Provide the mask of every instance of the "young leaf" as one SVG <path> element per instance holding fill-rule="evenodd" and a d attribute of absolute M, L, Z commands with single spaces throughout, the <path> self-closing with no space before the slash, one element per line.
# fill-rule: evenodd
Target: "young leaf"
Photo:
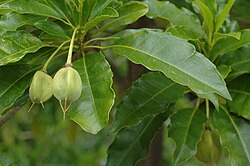
<path fill-rule="evenodd" d="M 119 12 L 119 16 L 118 18 L 114 18 L 110 19 L 105 22 L 104 26 L 101 27 L 101 30 L 106 29 L 117 27 L 130 24 L 134 22 L 139 18 L 146 14 L 148 12 L 148 8 L 147 7 L 144 3 L 138 2 L 131 2 L 117 9 L 118 14 Z"/>
<path fill-rule="evenodd" d="M 229 91 L 231 92 L 233 101 L 228 101 L 229 111 L 232 112 L 236 113 L 238 115 L 250 120 L 250 88 L 249 83 L 250 79 L 249 75 L 244 75 L 236 79 L 229 83 Z"/>
<path fill-rule="evenodd" d="M 208 36 L 213 34 L 214 30 L 214 17 L 212 13 L 206 4 L 205 4 L 200 0 L 195 0 L 195 4 L 197 5 L 204 20 L 203 23 L 205 30 Z"/>
<path fill-rule="evenodd" d="M 91 14 L 89 18 L 90 18 L 90 20 L 94 19 L 97 15 L 103 11 L 105 7 L 106 7 L 114 0 L 96 0 L 95 5 L 93 7 Z"/>
<path fill-rule="evenodd" d="M 221 142 L 223 147 L 227 148 L 229 153 L 231 164 L 232 165 L 250 165 L 250 137 L 249 132 L 250 128 L 249 123 L 241 118 L 232 115 L 228 113 L 228 111 L 223 108 L 219 111 L 214 111 L 212 120 L 212 124 L 215 130 L 217 130 L 220 134 Z"/>
<path fill-rule="evenodd" d="M 225 53 L 239 48 L 245 45 L 250 44 L 250 29 L 245 29 L 241 31 L 241 35 L 240 40 L 238 40 L 232 37 L 229 37 L 219 40 L 213 48 L 211 54 L 213 57 L 213 61 L 220 55 Z"/>
<path fill-rule="evenodd" d="M 25 25 L 33 25 L 35 22 L 40 21 L 45 19 L 44 17 L 31 15 L 22 15 L 15 12 L 10 12 L 12 13 L 6 13 L 8 14 L 4 15 L 2 20 L 0 20 L 0 28 L 2 32 L 0 32 L 1 33 L 5 32 L 6 31 L 15 31 L 18 30 L 16 29 Z"/>
<path fill-rule="evenodd" d="M 153 116 L 147 117 L 139 124 L 137 126 L 133 126 L 125 128 L 120 131 L 116 137 L 116 138 L 109 148 L 108 151 L 108 157 L 107 161 L 106 166 L 130 166 L 135 165 L 138 160 L 146 156 L 148 152 L 150 143 L 154 136 L 157 130 L 161 127 L 163 122 L 165 121 L 168 116 L 167 116 L 163 114 L 159 114 L 158 116 Z"/>
<path fill-rule="evenodd" d="M 34 25 L 39 29 L 51 35 L 57 36 L 63 39 L 69 39 L 69 38 L 64 31 L 62 27 L 61 27 L 57 24 L 52 22 L 46 21 L 38 21 L 40 22 L 36 22 Z"/>
<path fill-rule="evenodd" d="M 228 1 L 224 8 L 219 14 L 215 24 L 215 32 L 217 32 L 219 30 L 223 23 L 226 19 L 229 14 L 230 10 L 232 7 L 235 1 L 236 0 L 228 0 Z"/>
<path fill-rule="evenodd" d="M 151 115 L 156 115 L 166 110 L 167 104 L 172 103 L 183 95 L 184 91 L 184 87 L 177 84 L 169 79 L 163 74 L 159 72 L 155 72 L 146 74 L 136 81 L 134 83 L 129 89 L 123 99 L 119 105 L 117 109 L 115 121 L 113 122 L 112 129 L 113 131 L 117 131 L 125 126 L 131 125 L 135 125 L 139 122 L 145 117 Z"/>
<path fill-rule="evenodd" d="M 94 54 L 89 54 L 74 63 L 74 67 L 79 73 L 81 77 L 83 83 L 82 94 L 79 100 L 72 104 L 69 111 L 69 115 L 71 119 L 77 123 L 86 131 L 95 134 L 99 131 L 108 123 L 109 115 L 110 110 L 114 103 L 114 99 L 115 95 L 111 87 L 112 85 L 112 73 L 109 64 L 101 53 L 92 53 Z"/>
<path fill-rule="evenodd" d="M 24 56 L 28 53 L 35 52 L 39 49 L 48 45 L 44 43 L 37 38 L 28 33 L 24 31 L 17 31 L 15 32 L 6 32 L 0 35 L 1 40 L 0 41 L 0 66 L 4 65 L 18 61 Z"/>
<path fill-rule="evenodd" d="M 157 70 L 162 72 L 168 77 L 179 84 L 188 86 L 195 92 L 202 97 L 211 98 L 212 94 L 216 93 L 228 99 L 231 99 L 230 95 L 227 89 L 224 81 L 216 69 L 213 63 L 210 62 L 206 57 L 199 53 L 195 51 L 194 46 L 190 44 L 185 40 L 177 38 L 167 33 L 156 31 L 144 29 L 142 30 L 129 30 L 122 32 L 121 38 L 115 41 L 112 46 L 113 50 L 118 54 L 125 56 L 129 59 L 135 63 L 144 65 L 151 70 Z"/>
<path fill-rule="evenodd" d="M 194 156 L 195 156 L 196 152 L 196 147 L 197 143 L 200 139 L 202 133 L 204 129 L 203 125 L 206 121 L 206 119 L 205 114 L 200 111 L 201 110 L 189 109 L 184 109 L 179 111 L 171 117 L 171 123 L 172 123 L 169 130 L 169 137 L 175 140 L 176 144 L 176 149 L 174 155 L 174 164 L 175 166 L 189 159 Z"/>
<path fill-rule="evenodd" d="M 86 32 L 90 29 L 96 25 L 100 22 L 108 18 L 114 17 L 118 17 L 119 15 L 116 10 L 110 7 L 105 8 L 100 14 L 99 14 L 93 19 L 88 22 L 84 25 L 84 29 Z"/>
<path fill-rule="evenodd" d="M 194 34 L 198 38 L 203 36 L 203 33 L 199 19 L 193 14 L 193 15 L 188 14 L 185 10 L 182 10 L 178 8 L 173 4 L 168 1 L 163 1 L 147 0 L 146 3 L 149 7 L 149 12 L 147 15 L 154 18 L 158 17 L 169 20 L 172 24 L 172 25 L 176 26 L 183 27 Z"/>

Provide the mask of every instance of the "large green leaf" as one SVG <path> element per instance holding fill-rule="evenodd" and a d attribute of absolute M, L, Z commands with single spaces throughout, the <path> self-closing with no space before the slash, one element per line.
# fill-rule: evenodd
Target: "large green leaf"
<path fill-rule="evenodd" d="M 15 62 L 20 60 L 22 57 L 28 53 L 33 52 L 35 52 L 42 47 L 46 46 L 46 44 L 39 40 L 39 39 L 24 31 L 18 31 L 14 32 L 6 32 L 0 35 L 0 66 L 5 65 L 9 63 Z"/>
<path fill-rule="evenodd" d="M 153 116 L 147 117 L 139 124 L 137 126 L 133 126 L 125 128 L 120 131 L 116 137 L 116 138 L 109 148 L 108 151 L 108 157 L 107 161 L 106 166 L 131 166 L 135 165 L 138 160 L 144 157 L 145 157 L 148 152 L 150 143 L 154 136 L 157 130 L 161 127 L 163 122 L 166 120 L 167 116 L 163 114 L 159 114 L 159 115 L 155 117 Z"/>
<path fill-rule="evenodd" d="M 184 92 L 184 88 L 169 79 L 163 74 L 159 72 L 155 72 L 146 74 L 141 78 L 136 81 L 129 89 L 126 93 L 121 102 L 118 106 L 115 120 L 112 127 L 114 131 L 118 130 L 123 127 L 130 125 L 134 125 L 141 121 L 145 117 L 151 115 L 159 114 L 165 110 L 168 104 L 173 102 L 182 96 Z"/>
<path fill-rule="evenodd" d="M 250 137 L 249 133 L 250 127 L 249 122 L 246 121 L 241 118 L 232 115 L 228 113 L 229 112 L 225 109 L 221 109 L 220 111 L 215 111 L 213 114 L 212 122 L 214 129 L 216 129 L 220 134 L 221 142 L 223 147 L 227 148 L 229 153 L 231 165 L 233 166 L 237 166 L 250 165 Z"/>
<path fill-rule="evenodd" d="M 216 93 L 228 99 L 231 99 L 230 95 L 227 89 L 224 81 L 216 69 L 213 63 L 210 62 L 206 57 L 199 53 L 195 51 L 194 46 L 190 44 L 185 40 L 177 38 L 167 33 L 151 30 L 143 29 L 141 30 L 128 30 L 122 33 L 121 37 L 113 43 L 112 47 L 115 52 L 121 55 L 125 56 L 135 63 L 144 65 L 151 70 L 156 70 L 161 71 L 168 77 L 179 84 L 188 86 L 195 92 L 202 97 L 211 99 L 211 96 Z"/>
<path fill-rule="evenodd" d="M 4 4 L 0 5 L 0 10 L 4 10 L 8 9 L 9 10 L 16 11 L 17 13 L 26 14 L 31 14 L 43 16 L 50 17 L 61 20 L 63 17 L 58 14 L 55 10 L 48 6 L 44 4 L 37 2 L 39 1 L 31 0 L 13 0 L 9 2 Z"/>
<path fill-rule="evenodd" d="M 69 14 L 69 9 L 67 7 L 65 0 L 43 0 L 46 4 L 56 11 L 59 16 L 65 19 L 67 19 L 67 17 L 68 17 L 70 13 Z"/>
<path fill-rule="evenodd" d="M 248 44 L 250 44 L 250 29 L 246 29 L 241 31 L 241 36 L 240 40 L 238 40 L 232 37 L 229 37 L 219 40 L 213 48 L 211 54 L 213 57 L 213 61 L 220 55 L 226 53 L 226 52 L 234 50 Z"/>
<path fill-rule="evenodd" d="M 112 85 L 112 73 L 109 64 L 101 53 L 96 53 L 92 54 L 89 54 L 74 63 L 74 67 L 79 73 L 81 77 L 83 84 L 82 94 L 79 100 L 73 103 L 69 111 L 70 118 L 77 123 L 86 131 L 95 134 L 99 131 L 108 123 L 109 115 L 110 110 L 114 103 L 114 93 L 111 87 Z"/>
<path fill-rule="evenodd" d="M 184 109 L 179 111 L 171 117 L 171 126 L 169 130 L 169 137 L 175 140 L 176 144 L 176 147 L 174 155 L 174 163 L 173 163 L 175 166 L 195 156 L 196 152 L 196 145 L 199 140 L 204 129 L 204 124 L 206 121 L 206 115 L 199 110 L 197 110 L 190 108 L 192 109 Z"/>
<path fill-rule="evenodd" d="M 5 15 L 4 15 L 2 20 L 0 20 L 0 28 L 2 32 L 0 32 L 1 33 L 3 33 L 5 31 L 16 31 L 17 29 L 18 28 L 25 25 L 32 25 L 36 22 L 42 20 L 46 19 L 45 18 L 40 16 L 28 15 L 23 15 L 13 12 L 12 12 Z"/>
<path fill-rule="evenodd" d="M 28 88 L 32 77 L 35 71 L 36 69 L 37 71 L 37 66 L 30 65 L 26 64 L 28 65 L 15 65 L 1 66 L 0 69 L 0 114 L 2 113 L 13 105 L 17 98 L 21 96 L 24 92 L 26 88 Z"/>
<path fill-rule="evenodd" d="M 182 10 L 178 8 L 173 4 L 167 1 L 149 0 L 147 0 L 146 3 L 149 7 L 149 12 L 147 15 L 154 18 L 158 17 L 169 20 L 173 25 L 183 27 L 183 28 L 188 30 L 188 31 L 192 32 L 192 37 L 194 33 L 196 38 L 202 37 L 203 36 L 203 32 L 199 20 L 194 14 L 190 15 L 191 11 L 190 13 L 188 13 L 184 10 Z"/>
<path fill-rule="evenodd" d="M 250 88 L 249 83 L 250 79 L 249 75 L 244 75 L 230 82 L 229 87 L 229 91 L 231 92 L 233 101 L 228 101 L 229 109 L 229 111 L 236 113 L 238 115 L 250 120 Z"/>
<path fill-rule="evenodd" d="M 52 22 L 46 21 L 39 21 L 34 24 L 34 25 L 39 29 L 51 35 L 57 36 L 64 39 L 69 39 L 69 38 L 66 34 L 62 27 L 61 27 L 57 24 Z"/>
<path fill-rule="evenodd" d="M 131 2 L 117 9 L 118 14 L 119 12 L 119 16 L 118 18 L 114 18 L 107 20 L 108 21 L 104 23 L 106 24 L 100 28 L 102 29 L 107 29 L 121 26 L 130 24 L 134 22 L 139 18 L 146 14 L 148 12 L 148 8 L 147 7 L 144 3 L 138 2 Z"/>
<path fill-rule="evenodd" d="M 116 10 L 110 7 L 105 8 L 100 14 L 99 14 L 93 19 L 88 22 L 84 25 L 84 30 L 87 31 L 96 25 L 100 22 L 108 18 L 114 17 L 118 17 L 119 15 Z"/>
<path fill-rule="evenodd" d="M 96 18 L 95 17 L 104 10 L 104 8 L 108 6 L 113 0 L 96 0 L 95 6 L 94 4 L 90 17 L 90 19 Z"/>

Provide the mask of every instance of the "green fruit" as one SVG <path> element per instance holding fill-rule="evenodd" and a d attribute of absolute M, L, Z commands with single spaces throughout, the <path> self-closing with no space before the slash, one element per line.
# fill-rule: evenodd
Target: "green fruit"
<path fill-rule="evenodd" d="M 55 74 L 52 85 L 53 89 L 53 93 L 56 98 L 61 102 L 63 102 L 66 104 L 64 105 L 69 105 L 79 99 L 81 95 L 82 89 L 82 83 L 81 78 L 79 74 L 76 70 L 71 67 L 66 67 L 61 69 Z M 68 107 L 63 108 L 66 110 L 67 108 Z"/>
<path fill-rule="evenodd" d="M 52 78 L 47 74 L 42 71 L 38 71 L 34 74 L 29 90 L 29 94 L 30 98 L 33 103 L 39 103 L 43 104 L 45 101 L 49 100 L 52 96 Z"/>
<path fill-rule="evenodd" d="M 210 130 L 205 130 L 203 134 L 202 135 L 202 140 L 198 143 L 197 147 L 197 151 L 196 156 L 200 161 L 205 163 L 212 164 L 218 163 L 218 162 L 220 159 L 222 153 L 222 149 L 219 138 L 217 135 Z"/>

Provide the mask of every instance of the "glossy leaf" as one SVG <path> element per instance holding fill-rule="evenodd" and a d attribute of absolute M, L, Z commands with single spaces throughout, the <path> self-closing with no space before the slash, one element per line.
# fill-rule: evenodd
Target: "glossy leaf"
<path fill-rule="evenodd" d="M 57 13 L 56 11 L 44 4 L 37 2 L 39 1 L 29 0 L 13 0 L 8 3 L 7 3 L 0 5 L 0 10 L 4 9 L 8 9 L 14 11 L 18 12 L 16 13 L 27 14 L 31 14 L 38 15 L 55 18 L 57 19 L 61 19 L 61 18 Z"/>
<path fill-rule="evenodd" d="M 229 89 L 232 95 L 232 99 L 234 100 L 228 102 L 229 110 L 230 111 L 235 113 L 238 115 L 250 120 L 250 88 L 249 83 L 250 79 L 249 75 L 244 75 L 232 81 L 229 85 Z"/>
<path fill-rule="evenodd" d="M 118 17 L 119 15 L 116 10 L 110 7 L 108 7 L 106 8 L 92 20 L 91 20 L 84 25 L 84 30 L 87 31 L 96 25 L 100 22 L 108 18 L 114 17 Z"/>
<path fill-rule="evenodd" d="M 130 166 L 135 165 L 138 160 L 141 159 L 147 155 L 149 148 L 150 143 L 158 129 L 162 126 L 162 123 L 166 120 L 166 116 L 162 114 L 159 115 L 155 117 L 154 116 L 146 117 L 141 123 L 136 126 L 133 126 L 125 128 L 120 131 L 116 137 L 116 138 L 109 148 L 108 151 L 108 157 L 107 161 L 106 166 Z"/>
<path fill-rule="evenodd" d="M 49 6 L 56 11 L 56 12 L 61 18 L 66 19 L 67 19 L 67 15 L 68 17 L 70 13 L 69 14 L 69 9 L 67 7 L 65 0 L 44 0 L 48 6 Z"/>
<path fill-rule="evenodd" d="M 216 68 L 206 57 L 199 53 L 195 51 L 194 46 L 190 44 L 185 40 L 177 38 L 167 33 L 156 31 L 144 29 L 145 30 L 130 30 L 123 32 L 120 39 L 115 41 L 112 46 L 114 51 L 118 54 L 125 56 L 133 62 L 139 64 L 145 65 L 148 69 L 161 71 L 168 77 L 179 84 L 188 86 L 195 92 L 202 97 L 209 98 L 211 99 L 213 94 L 216 93 L 228 99 L 231 99 L 230 95 L 227 89 L 224 81 L 221 77 Z"/>
<path fill-rule="evenodd" d="M 149 12 L 147 15 L 154 18 L 158 17 L 169 20 L 172 24 L 173 25 L 183 27 L 192 32 L 193 35 L 194 33 L 196 37 L 202 37 L 203 33 L 199 19 L 193 13 L 192 15 L 188 13 L 184 10 L 182 10 L 178 8 L 173 4 L 167 1 L 149 0 L 147 0 L 146 3 L 149 7 Z"/>
<path fill-rule="evenodd" d="M 12 12 L 5 15 L 4 15 L 2 20 L 0 20 L 0 27 L 1 31 L 0 33 L 3 33 L 5 31 L 15 31 L 18 30 L 16 29 L 25 25 L 32 25 L 36 22 L 42 20 L 46 19 L 45 18 L 40 16 L 27 15 L 23 15 L 13 12 Z"/>
<path fill-rule="evenodd" d="M 215 32 L 217 32 L 221 27 L 223 23 L 226 19 L 229 14 L 230 10 L 232 7 L 235 1 L 236 0 L 228 0 L 227 4 L 225 6 L 218 16 L 218 17 L 215 24 Z"/>
<path fill-rule="evenodd" d="M 82 94 L 79 100 L 73 103 L 69 111 L 69 115 L 71 119 L 77 123 L 86 131 L 95 134 L 103 128 L 108 123 L 109 115 L 110 110 L 114 103 L 114 93 L 111 87 L 112 85 L 112 73 L 109 64 L 101 53 L 95 53 L 93 54 L 89 54 L 74 63 L 74 67 L 79 73 L 81 77 L 83 84 Z"/>
<path fill-rule="evenodd" d="M 200 140 L 202 132 L 203 132 L 204 128 L 203 126 L 206 121 L 206 119 L 205 114 L 200 111 L 201 110 L 188 109 L 184 109 L 179 111 L 171 117 L 171 126 L 169 130 L 169 137 L 175 140 L 176 144 L 176 149 L 174 155 L 174 165 L 178 165 L 183 162 L 195 156 L 196 150 L 196 145 L 199 140 Z"/>
<path fill-rule="evenodd" d="M 155 72 L 153 73 L 145 74 L 132 85 L 126 93 L 121 102 L 118 106 L 117 109 L 115 121 L 113 122 L 112 129 L 114 131 L 118 130 L 126 126 L 131 125 L 135 125 L 139 122 L 145 117 L 151 115 L 156 115 L 166 110 L 167 104 L 172 103 L 183 95 L 184 91 L 184 87 L 177 84 L 169 79 L 163 74 L 159 72 Z"/>
<path fill-rule="evenodd" d="M 51 35 L 57 36 L 62 38 L 65 39 L 69 39 L 69 38 L 64 31 L 62 27 L 61 27 L 57 24 L 52 22 L 46 21 L 38 21 L 40 22 L 36 22 L 34 25 L 39 29 Z"/>
<path fill-rule="evenodd" d="M 19 96 L 20 97 L 24 93 L 25 89 L 29 87 L 31 79 L 32 78 L 34 73 L 37 69 L 37 66 L 28 65 L 28 64 L 26 65 L 17 65 L 1 66 L 0 69 L 0 114 L 12 106 Z M 8 77 L 5 77 L 7 73 Z"/>
<path fill-rule="evenodd" d="M 1 35 L 0 36 L 0 66 L 4 65 L 18 61 L 25 55 L 28 53 L 35 52 L 42 47 L 46 46 L 46 44 L 42 43 L 39 39 L 26 32 L 22 31 L 17 31 L 15 32 L 6 32 Z"/>
<path fill-rule="evenodd" d="M 148 8 L 147 7 L 144 3 L 138 2 L 130 2 L 132 3 L 127 3 L 127 4 L 117 9 L 118 14 L 119 12 L 119 16 L 118 18 L 114 18 L 107 20 L 108 21 L 104 23 L 106 24 L 100 28 L 103 29 L 107 29 L 121 26 L 130 24 L 134 22 L 138 19 L 144 15 L 148 12 Z"/>
<path fill-rule="evenodd" d="M 213 56 L 213 60 L 214 60 L 220 55 L 225 53 L 236 49 L 248 44 L 250 44 L 250 29 L 246 29 L 241 31 L 241 36 L 240 40 L 238 40 L 234 38 L 230 37 L 219 40 L 216 44 L 212 50 L 211 55 Z"/>
<path fill-rule="evenodd" d="M 214 129 L 218 131 L 220 134 L 221 142 L 223 147 L 227 149 L 228 149 L 230 160 L 231 165 L 238 165 L 236 166 L 249 165 L 250 163 L 250 147 L 249 145 L 250 137 L 249 133 L 250 127 L 249 123 L 241 118 L 232 115 L 228 113 L 228 111 L 224 109 L 219 110 L 221 111 L 214 111 L 213 115 L 212 122 Z"/>
<path fill-rule="evenodd" d="M 96 18 L 95 17 L 104 10 L 104 8 L 108 6 L 113 0 L 96 0 L 95 6 L 94 4 L 90 17 L 90 19 Z"/>

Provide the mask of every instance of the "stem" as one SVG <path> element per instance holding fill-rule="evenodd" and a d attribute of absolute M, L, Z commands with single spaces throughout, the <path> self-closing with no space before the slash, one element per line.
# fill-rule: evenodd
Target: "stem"
<path fill-rule="evenodd" d="M 80 0 L 79 5 L 79 25 L 81 28 L 82 24 L 82 12 L 84 0 Z"/>
<path fill-rule="evenodd" d="M 209 120 L 210 114 L 209 116 L 210 111 L 209 106 L 209 102 L 207 98 L 206 101 L 206 115 L 209 122 Z"/>
<path fill-rule="evenodd" d="M 90 46 L 86 46 L 82 47 L 85 49 L 86 48 L 95 48 L 103 50 L 105 49 L 112 48 L 114 46 L 103 47 L 99 46 L 95 46 L 91 45 Z"/>
<path fill-rule="evenodd" d="M 76 33 L 79 28 L 78 26 L 76 29 L 75 27 L 75 29 L 72 36 L 69 49 L 68 56 L 66 64 L 67 67 L 68 65 L 71 66 L 72 64 L 72 55 L 73 51 L 74 41 Z"/>
<path fill-rule="evenodd" d="M 46 72 L 47 68 L 47 67 L 50 62 L 58 52 L 65 44 L 69 42 L 69 40 L 68 40 L 64 42 L 57 48 L 57 49 L 49 58 L 46 62 L 42 70 Z"/>
<path fill-rule="evenodd" d="M 19 107 L 16 107 L 12 110 L 8 112 L 10 113 L 8 113 L 1 118 L 0 119 L 0 128 L 2 126 L 11 119 L 12 119 L 17 112 L 21 110 L 22 106 L 17 106 Z"/>
<path fill-rule="evenodd" d="M 198 96 L 197 100 L 194 110 L 197 110 L 199 108 L 200 102 L 200 98 Z"/>
<path fill-rule="evenodd" d="M 92 42 L 100 40 L 105 41 L 106 40 L 119 39 L 119 37 L 108 37 L 104 38 L 94 38 L 84 43 L 84 47 L 85 46 L 91 43 Z"/>

